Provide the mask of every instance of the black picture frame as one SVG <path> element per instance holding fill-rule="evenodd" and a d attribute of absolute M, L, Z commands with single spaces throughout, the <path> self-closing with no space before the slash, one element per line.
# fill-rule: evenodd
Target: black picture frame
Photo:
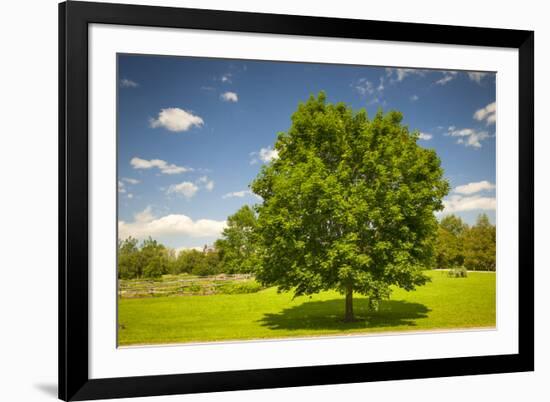
<path fill-rule="evenodd" d="M 59 4 L 59 398 L 65 400 L 82 400 L 283 387 L 512 372 L 534 371 L 534 32 L 515 30 L 297 16 L 131 5 L 71 1 Z M 519 238 L 519 341 L 518 354 L 318 366 L 132 377 L 96 379 L 89 379 L 88 320 L 88 263 L 89 259 L 88 224 L 88 27 L 91 23 L 157 27 L 184 28 L 221 31 L 313 36 L 512 48 L 519 50 Z"/>

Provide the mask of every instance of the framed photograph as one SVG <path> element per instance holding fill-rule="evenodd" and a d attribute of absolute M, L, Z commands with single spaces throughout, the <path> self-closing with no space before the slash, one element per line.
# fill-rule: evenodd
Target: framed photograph
<path fill-rule="evenodd" d="M 533 247 L 534 32 L 526 31 L 69 1 L 59 5 L 59 397 L 67 401 L 528 371 L 534 370 L 534 254 Z"/>

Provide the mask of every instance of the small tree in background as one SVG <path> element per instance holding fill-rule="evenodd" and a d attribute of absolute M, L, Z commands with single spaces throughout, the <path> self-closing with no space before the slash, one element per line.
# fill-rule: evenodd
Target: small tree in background
<path fill-rule="evenodd" d="M 168 251 L 165 246 L 161 244 L 149 237 L 149 238 L 143 241 L 140 250 L 140 261 L 143 268 L 142 276 L 149 278 L 157 278 L 169 272 L 169 256 Z"/>
<path fill-rule="evenodd" d="M 255 212 L 249 205 L 244 205 L 234 214 L 228 217 L 227 226 L 222 233 L 222 237 L 215 242 L 215 248 L 219 251 L 221 262 L 224 272 L 233 273 L 247 273 L 256 271 L 260 263 L 257 247 L 257 235 L 256 231 L 257 223 L 257 217 Z"/>
<path fill-rule="evenodd" d="M 201 253 L 201 257 L 197 264 L 193 267 L 192 272 L 194 275 L 205 276 L 210 275 L 214 275 L 220 273 L 220 260 L 218 251 L 205 248 L 203 252 Z"/>
<path fill-rule="evenodd" d="M 134 238 L 130 237 L 122 241 L 119 241 L 118 260 L 118 277 L 122 279 L 129 279 L 146 277 L 149 278 L 156 278 L 173 270 L 172 266 L 175 261 L 175 257 L 174 252 L 150 237 L 142 242 L 138 248 L 138 240 Z"/>
<path fill-rule="evenodd" d="M 422 272 L 432 256 L 433 245 L 438 225 L 433 212 L 442 209 L 442 198 L 449 192 L 447 184 L 436 152 L 417 145 L 418 133 L 411 133 L 402 123 L 402 114 L 395 111 L 383 114 L 380 110 L 371 121 L 364 110 L 356 112 L 344 104 L 328 104 L 324 92 L 316 98 L 310 97 L 308 101 L 299 105 L 292 117 L 292 125 L 288 132 L 279 134 L 275 147 L 279 158 L 264 166 L 252 185 L 253 191 L 265 200 L 258 208 L 257 232 L 261 241 L 262 265 L 256 277 L 265 285 L 277 285 L 280 291 L 294 290 L 295 295 L 311 294 L 330 289 L 336 289 L 345 295 L 345 321 L 354 321 L 353 292 L 368 296 L 372 308 L 376 309 L 380 299 L 389 297 L 391 284 L 409 290 L 426 283 L 428 279 Z"/>
<path fill-rule="evenodd" d="M 165 272 L 164 267 L 165 269 L 163 258 L 159 255 L 153 257 L 148 260 L 143 271 L 143 276 L 147 278 L 158 278 L 162 276 Z"/>
<path fill-rule="evenodd" d="M 464 233 L 468 230 L 468 226 L 458 217 L 454 215 L 448 215 L 443 217 L 439 225 L 435 249 L 436 263 L 436 268 L 452 268 L 464 265 L 464 250 L 463 239 Z"/>
<path fill-rule="evenodd" d="M 143 269 L 139 256 L 140 252 L 137 239 L 130 237 L 126 239 L 118 242 L 118 277 L 122 279 L 129 279 L 139 277 L 141 277 Z"/>
<path fill-rule="evenodd" d="M 440 227 L 444 229 L 451 234 L 457 238 L 463 235 L 463 234 L 468 228 L 467 224 L 464 223 L 460 217 L 450 214 L 452 215 L 447 215 L 441 219 L 440 223 Z"/>
<path fill-rule="evenodd" d="M 203 252 L 193 249 L 183 250 L 178 253 L 175 264 L 175 273 L 192 273 L 194 268 L 202 264 L 203 256 Z"/>
<path fill-rule="evenodd" d="M 468 270 L 481 270 L 496 271 L 496 227 L 490 223 L 488 216 L 485 214 L 480 214 L 475 225 L 470 228 L 465 234 L 464 239 L 464 264 Z"/>

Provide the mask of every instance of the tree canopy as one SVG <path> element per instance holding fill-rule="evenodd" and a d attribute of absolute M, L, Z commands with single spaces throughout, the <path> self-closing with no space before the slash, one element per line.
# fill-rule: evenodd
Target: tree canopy
<path fill-rule="evenodd" d="M 280 290 L 293 290 L 296 295 L 310 294 L 329 289 L 335 289 L 346 294 L 346 320 L 354 320 L 352 301 L 353 292 L 368 296 L 372 307 L 376 308 L 380 299 L 389 297 L 391 284 L 409 290 L 428 281 L 421 271 L 433 256 L 432 249 L 438 225 L 433 212 L 442 209 L 442 200 L 449 188 L 436 152 L 417 145 L 418 132 L 411 132 L 402 122 L 402 114 L 396 111 L 385 113 L 380 111 L 370 120 L 364 110 L 356 111 L 343 103 L 329 104 L 323 92 L 300 105 L 292 117 L 292 125 L 288 131 L 279 134 L 275 146 L 279 157 L 263 168 L 252 184 L 252 190 L 264 200 L 258 207 L 257 233 L 259 237 L 262 262 L 257 277 L 265 285 L 277 285 Z"/>

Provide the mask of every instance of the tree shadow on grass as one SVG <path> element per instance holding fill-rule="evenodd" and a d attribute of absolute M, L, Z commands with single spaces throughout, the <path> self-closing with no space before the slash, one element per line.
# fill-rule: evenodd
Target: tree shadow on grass
<path fill-rule="evenodd" d="M 362 329 L 407 326 L 416 326 L 415 320 L 422 318 L 427 318 L 430 311 L 425 305 L 418 303 L 412 303 L 404 301 L 390 300 L 380 302 L 380 307 L 378 311 L 368 311 L 368 298 L 355 298 L 354 302 L 355 322 L 344 322 L 344 299 L 338 299 L 320 301 L 306 302 L 300 305 L 286 309 L 279 313 L 268 313 L 259 321 L 261 325 L 274 330 L 301 330 L 305 329 L 318 330 L 337 330 L 344 331 L 350 329 Z"/>

